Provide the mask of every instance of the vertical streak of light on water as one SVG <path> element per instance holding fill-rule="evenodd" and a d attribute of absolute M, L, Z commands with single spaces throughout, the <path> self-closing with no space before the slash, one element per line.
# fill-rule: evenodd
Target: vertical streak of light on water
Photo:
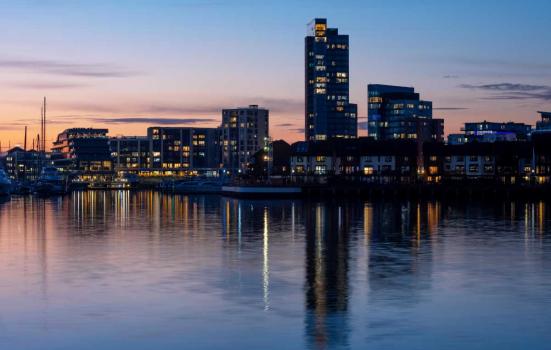
<path fill-rule="evenodd" d="M 237 213 L 238 219 L 238 225 L 237 229 L 238 237 L 238 254 L 242 253 L 241 252 L 242 231 L 242 204 L 240 200 L 238 203 L 238 215 Z"/>
<path fill-rule="evenodd" d="M 269 294 L 269 235 L 268 212 L 268 207 L 264 207 L 263 226 L 263 290 L 264 310 L 267 311 L 270 309 Z"/>
<path fill-rule="evenodd" d="M 294 242 L 295 238 L 295 232 L 296 234 L 295 227 L 295 210 L 296 212 L 295 202 L 292 202 L 291 211 L 291 227 L 292 239 Z"/>

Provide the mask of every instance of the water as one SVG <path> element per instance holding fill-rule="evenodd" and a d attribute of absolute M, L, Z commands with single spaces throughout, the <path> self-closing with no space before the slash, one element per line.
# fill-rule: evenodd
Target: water
<path fill-rule="evenodd" d="M 474 203 L 334 201 L 271 200 L 267 201 L 238 200 L 213 196 L 171 196 L 147 192 L 91 192 L 50 199 L 26 197 L 0 203 L 0 339 L 1 349 L 380 349 L 548 349 L 551 338 L 551 212 L 545 203 L 508 203 L 492 205 Z"/>

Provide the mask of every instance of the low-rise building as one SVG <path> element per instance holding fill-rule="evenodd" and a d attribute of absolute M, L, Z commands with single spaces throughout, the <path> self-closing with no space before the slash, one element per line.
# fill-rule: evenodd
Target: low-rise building
<path fill-rule="evenodd" d="M 506 122 L 492 122 L 484 121 L 482 122 L 473 122 L 465 123 L 462 129 L 463 133 L 457 134 L 450 134 L 448 137 L 448 144 L 462 144 L 472 142 L 481 142 L 488 143 L 506 141 L 510 142 L 515 141 L 528 141 L 532 130 L 530 125 L 522 123 Z"/>
<path fill-rule="evenodd" d="M 345 179 L 353 179 L 365 182 L 388 183 L 410 183 L 416 181 L 417 175 L 417 155 L 416 140 L 385 140 L 381 141 L 370 138 L 359 138 L 357 139 L 340 139 L 320 141 L 297 142 L 291 146 L 291 172 L 294 179 L 302 182 L 317 181 L 322 177 L 331 177 L 336 176 Z"/>
<path fill-rule="evenodd" d="M 17 181 L 33 181 L 38 178 L 42 161 L 41 158 L 40 153 L 34 150 L 27 151 L 19 147 L 15 147 L 9 150 L 8 150 L 4 159 L 4 165 L 7 173 L 10 178 Z"/>
<path fill-rule="evenodd" d="M 425 179 L 430 182 L 471 181 L 488 181 L 505 184 L 517 184 L 523 182 L 529 182 L 532 170 L 531 163 L 531 148 L 529 142 L 517 141 L 518 142 L 470 143 L 458 145 L 447 145 L 439 143 L 426 143 L 424 149 L 425 161 Z"/>
<path fill-rule="evenodd" d="M 541 119 L 536 125 L 536 131 L 551 131 L 551 112 L 543 112 L 541 111 L 539 112 Z"/>

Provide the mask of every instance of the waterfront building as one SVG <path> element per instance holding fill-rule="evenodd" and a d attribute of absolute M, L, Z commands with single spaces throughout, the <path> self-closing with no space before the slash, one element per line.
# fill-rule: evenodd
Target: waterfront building
<path fill-rule="evenodd" d="M 551 131 L 551 112 L 541 112 L 541 111 L 537 113 L 539 113 L 541 117 L 541 121 L 537 122 L 536 126 L 536 130 L 539 131 L 545 131 L 543 130 Z"/>
<path fill-rule="evenodd" d="M 249 171 L 252 175 L 257 177 L 272 176 L 286 176 L 290 174 L 290 157 L 291 147 L 285 140 L 277 140 L 269 143 L 269 146 L 255 153 L 251 162 Z"/>
<path fill-rule="evenodd" d="M 9 150 L 8 150 L 4 158 L 4 166 L 8 175 L 12 180 L 21 181 L 35 181 L 39 175 L 41 162 L 40 153 L 34 150 L 27 151 L 19 147 L 15 147 Z"/>
<path fill-rule="evenodd" d="M 551 184 L 551 112 L 538 112 L 541 116 L 541 121 L 536 124 L 536 129 L 532 134 L 533 156 L 533 165 L 535 180 L 536 183 L 541 184 Z"/>
<path fill-rule="evenodd" d="M 158 176 L 194 176 L 199 175 L 216 176 L 220 167 L 220 130 L 216 128 L 172 127 L 151 127 L 147 129 L 147 137 L 149 141 L 149 175 Z"/>
<path fill-rule="evenodd" d="M 305 41 L 305 140 L 322 140 L 334 138 L 357 138 L 357 105 L 349 103 L 349 39 L 348 35 L 339 34 L 338 28 L 327 28 L 327 20 L 318 18 L 313 20 L 308 26 L 308 31 Z"/>
<path fill-rule="evenodd" d="M 57 136 L 56 140 L 53 144 L 51 157 L 53 165 L 65 173 L 76 176 L 80 179 L 86 181 L 101 181 L 108 180 L 111 175 L 113 169 L 107 129 L 83 128 L 72 128 L 64 131 Z"/>
<path fill-rule="evenodd" d="M 412 140 L 376 140 L 372 138 L 361 137 L 356 139 L 338 139 L 322 141 L 309 141 L 297 142 L 291 146 L 291 171 L 293 179 L 300 182 L 320 181 L 336 176 L 342 179 L 355 180 L 373 183 L 410 183 L 415 181 L 417 176 L 417 160 L 416 143 Z"/>
<path fill-rule="evenodd" d="M 221 135 L 222 145 L 222 161 L 224 169 L 232 175 L 246 172 L 249 167 L 252 155 L 268 146 L 269 140 L 269 111 L 256 105 L 251 105 L 248 107 L 229 109 L 224 109 L 222 113 Z"/>
<path fill-rule="evenodd" d="M 424 147 L 425 178 L 428 182 L 473 181 L 506 184 L 518 184 L 530 181 L 532 170 L 532 154 L 530 142 L 521 141 L 499 141 L 492 143 L 485 143 L 473 142 L 454 145 L 438 143 L 427 143 Z"/>
<path fill-rule="evenodd" d="M 419 99 L 420 95 L 412 87 L 408 87 L 374 84 L 369 84 L 368 89 L 368 135 L 378 140 L 393 140 L 404 139 L 416 141 L 418 170 L 421 174 L 424 170 L 423 159 L 423 144 L 427 142 L 444 142 L 444 119 L 433 119 L 432 102 Z"/>
<path fill-rule="evenodd" d="M 409 139 L 418 140 L 420 143 L 434 141 L 443 142 L 444 128 L 444 119 L 433 119 L 432 106 L 432 102 L 421 100 L 419 93 L 415 92 L 415 88 L 388 85 L 374 84 L 368 85 L 368 130 L 369 136 L 379 140 L 404 139 Z"/>
<path fill-rule="evenodd" d="M 532 129 L 530 125 L 522 123 L 506 122 L 492 122 L 485 121 L 481 122 L 473 122 L 465 123 L 464 127 L 462 128 L 463 134 L 458 134 L 462 136 L 457 138 L 457 134 L 453 134 L 448 137 L 448 143 L 457 144 L 471 142 L 487 142 L 510 141 L 526 141 L 529 139 Z"/>
<path fill-rule="evenodd" d="M 110 138 L 109 141 L 110 150 L 113 161 L 114 170 L 118 175 L 129 174 L 134 174 L 138 175 L 147 170 L 149 161 L 149 154 L 150 140 L 145 136 L 117 136 L 119 137 Z"/>

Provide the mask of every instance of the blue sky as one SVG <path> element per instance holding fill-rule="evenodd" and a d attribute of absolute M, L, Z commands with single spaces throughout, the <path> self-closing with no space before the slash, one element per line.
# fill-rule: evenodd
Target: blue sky
<path fill-rule="evenodd" d="M 508 0 L 458 1 L 411 0 L 369 1 L 233 1 L 167 0 L 67 1 L 0 1 L 3 19 L 0 23 L 0 122 L 0 140 L 19 143 L 23 124 L 35 129 L 41 96 L 48 95 L 52 134 L 74 125 L 108 127 L 112 134 L 144 134 L 152 118 L 168 125 L 178 118 L 189 119 L 186 125 L 217 125 L 221 108 L 249 104 L 260 104 L 271 108 L 271 125 L 274 136 L 292 141 L 300 139 L 303 125 L 303 48 L 306 23 L 315 17 L 327 17 L 330 25 L 351 36 L 351 100 L 359 105 L 360 116 L 366 116 L 366 84 L 371 83 L 401 84 L 416 87 L 424 98 L 434 101 L 435 115 L 446 118 L 446 132 L 454 132 L 467 120 L 511 120 L 535 123 L 537 110 L 551 109 L 551 35 L 549 29 L 551 2 L 541 0 L 519 1 Z M 127 125 L 121 118 L 132 118 Z"/>

